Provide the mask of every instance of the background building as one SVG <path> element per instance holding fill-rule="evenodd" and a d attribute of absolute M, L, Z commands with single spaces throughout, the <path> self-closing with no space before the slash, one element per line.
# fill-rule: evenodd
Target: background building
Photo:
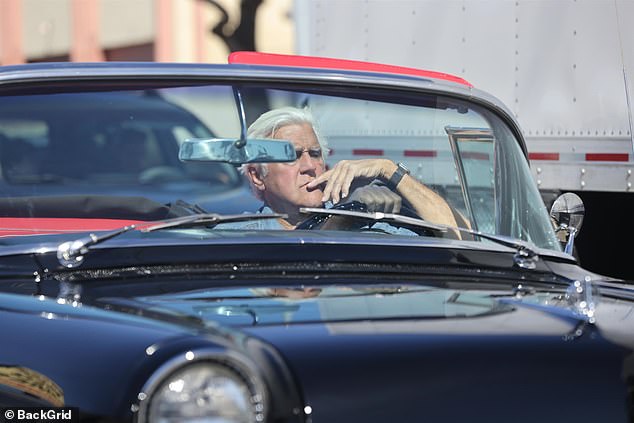
<path fill-rule="evenodd" d="M 256 50 L 274 53 L 294 53 L 294 29 L 292 17 L 292 0 L 0 0 L 0 65 L 47 61 L 155 61 L 224 63 L 231 50 Z"/>

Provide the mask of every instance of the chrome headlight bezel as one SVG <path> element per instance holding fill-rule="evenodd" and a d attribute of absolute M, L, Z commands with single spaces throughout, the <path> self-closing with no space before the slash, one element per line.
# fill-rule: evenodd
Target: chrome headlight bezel
<path fill-rule="evenodd" d="M 156 399 L 157 391 L 174 375 L 192 366 L 207 363 L 212 366 L 218 366 L 231 373 L 245 385 L 249 392 L 250 396 L 254 422 L 265 422 L 268 408 L 268 396 L 266 387 L 258 369 L 248 358 L 234 351 L 207 349 L 194 349 L 182 353 L 167 361 L 156 370 L 147 381 L 137 396 L 138 403 L 132 405 L 132 410 L 137 412 L 136 421 L 140 423 L 150 423 L 150 412 L 152 401 Z"/>

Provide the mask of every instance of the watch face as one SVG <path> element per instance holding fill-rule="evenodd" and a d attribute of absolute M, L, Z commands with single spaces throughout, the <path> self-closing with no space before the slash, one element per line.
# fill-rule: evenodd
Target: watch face
<path fill-rule="evenodd" d="M 398 163 L 398 167 L 402 169 L 402 171 L 403 171 L 408 174 L 410 173 L 410 171 L 404 164 L 400 163 Z"/>

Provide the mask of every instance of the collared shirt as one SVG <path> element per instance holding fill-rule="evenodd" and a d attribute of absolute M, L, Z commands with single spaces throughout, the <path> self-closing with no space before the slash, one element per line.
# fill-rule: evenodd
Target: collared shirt
<path fill-rule="evenodd" d="M 269 219 L 261 219 L 249 221 L 233 222 L 221 223 L 215 226 L 215 229 L 233 229 L 256 230 L 281 230 L 286 229 L 277 218 L 273 218 Z M 276 213 L 271 208 L 264 204 L 256 213 L 269 214 Z"/>
<path fill-rule="evenodd" d="M 251 221 L 233 222 L 221 223 L 215 226 L 215 229 L 230 229 L 253 230 L 282 230 L 287 229 L 279 220 L 275 218 L 269 219 L 260 219 Z M 384 222 L 376 222 L 371 227 L 365 226 L 359 229 L 359 231 L 381 231 L 389 234 L 415 236 L 417 233 L 402 227 L 396 227 Z M 274 211 L 265 204 L 256 213 L 269 214 L 274 213 Z M 327 202 L 323 207 L 327 208 L 333 207 L 331 202 Z"/>

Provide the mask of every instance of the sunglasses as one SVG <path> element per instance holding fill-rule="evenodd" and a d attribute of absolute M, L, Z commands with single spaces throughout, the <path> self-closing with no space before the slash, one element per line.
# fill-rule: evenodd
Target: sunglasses
<path fill-rule="evenodd" d="M 296 156 L 296 160 L 300 159 L 304 152 L 308 153 L 309 157 L 312 159 L 321 159 L 322 157 L 322 149 L 320 148 L 314 148 L 310 149 L 297 149 L 295 150 Z"/>

